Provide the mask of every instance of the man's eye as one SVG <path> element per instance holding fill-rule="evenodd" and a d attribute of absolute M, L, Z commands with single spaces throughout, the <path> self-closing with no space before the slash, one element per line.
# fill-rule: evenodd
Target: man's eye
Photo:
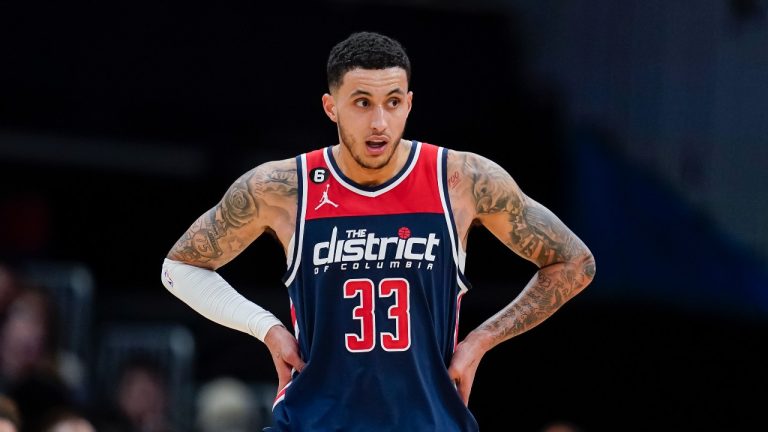
<path fill-rule="evenodd" d="M 367 100 L 363 99 L 360 99 L 355 102 L 356 106 L 361 107 L 367 107 L 369 106 L 369 102 Z"/>
<path fill-rule="evenodd" d="M 396 107 L 400 104 L 400 100 L 398 99 L 392 99 L 389 101 L 389 105 L 394 108 L 395 107 Z"/>

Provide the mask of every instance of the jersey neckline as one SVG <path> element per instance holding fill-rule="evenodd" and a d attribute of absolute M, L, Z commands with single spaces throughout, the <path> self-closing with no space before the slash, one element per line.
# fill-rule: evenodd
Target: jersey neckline
<path fill-rule="evenodd" d="M 367 186 L 359 184 L 344 175 L 333 156 L 332 151 L 333 146 L 328 146 L 323 153 L 324 158 L 334 178 L 342 185 L 346 188 L 358 194 L 371 197 L 377 196 L 390 190 L 403 181 L 414 167 L 418 158 L 421 147 L 421 143 L 415 140 L 411 140 L 412 145 L 406 162 L 397 174 L 387 181 L 377 186 Z"/>

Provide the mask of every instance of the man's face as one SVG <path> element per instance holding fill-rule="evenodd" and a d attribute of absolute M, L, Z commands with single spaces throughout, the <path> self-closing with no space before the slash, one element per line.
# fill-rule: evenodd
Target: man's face
<path fill-rule="evenodd" d="M 358 68 L 347 72 L 343 77 L 341 86 L 333 90 L 331 95 L 323 95 L 323 102 L 326 113 L 333 121 L 337 123 L 342 150 L 349 152 L 358 165 L 367 169 L 378 169 L 387 165 L 392 157 L 403 134 L 406 122 L 412 103 L 412 92 L 408 91 L 407 75 L 403 68 L 394 67 L 380 70 L 362 69 Z"/>

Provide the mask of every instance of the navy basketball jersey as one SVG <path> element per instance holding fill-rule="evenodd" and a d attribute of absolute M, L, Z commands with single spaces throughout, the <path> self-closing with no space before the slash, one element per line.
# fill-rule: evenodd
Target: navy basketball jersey
<path fill-rule="evenodd" d="M 446 183 L 446 149 L 413 140 L 407 162 L 394 178 L 374 188 L 357 184 L 340 172 L 329 147 L 298 156 L 299 200 L 296 230 L 290 245 L 288 269 L 284 281 L 289 291 L 294 329 L 306 367 L 278 394 L 273 407 L 274 429 L 281 431 L 477 431 L 477 422 L 461 400 L 447 370 L 457 339 L 460 299 L 469 286 L 462 273 L 464 257 L 454 225 Z"/>

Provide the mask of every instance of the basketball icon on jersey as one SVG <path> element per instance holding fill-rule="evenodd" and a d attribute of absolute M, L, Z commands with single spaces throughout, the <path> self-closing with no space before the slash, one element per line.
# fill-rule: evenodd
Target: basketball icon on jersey
<path fill-rule="evenodd" d="M 319 203 L 315 208 L 315 210 L 317 210 L 322 206 L 326 204 L 329 204 L 335 207 L 338 207 L 338 204 L 335 203 L 329 199 L 328 192 L 330 185 L 328 183 Z"/>
<path fill-rule="evenodd" d="M 411 236 L 411 232 L 409 228 L 407 227 L 400 227 L 398 231 L 398 236 L 402 239 L 407 239 Z"/>

